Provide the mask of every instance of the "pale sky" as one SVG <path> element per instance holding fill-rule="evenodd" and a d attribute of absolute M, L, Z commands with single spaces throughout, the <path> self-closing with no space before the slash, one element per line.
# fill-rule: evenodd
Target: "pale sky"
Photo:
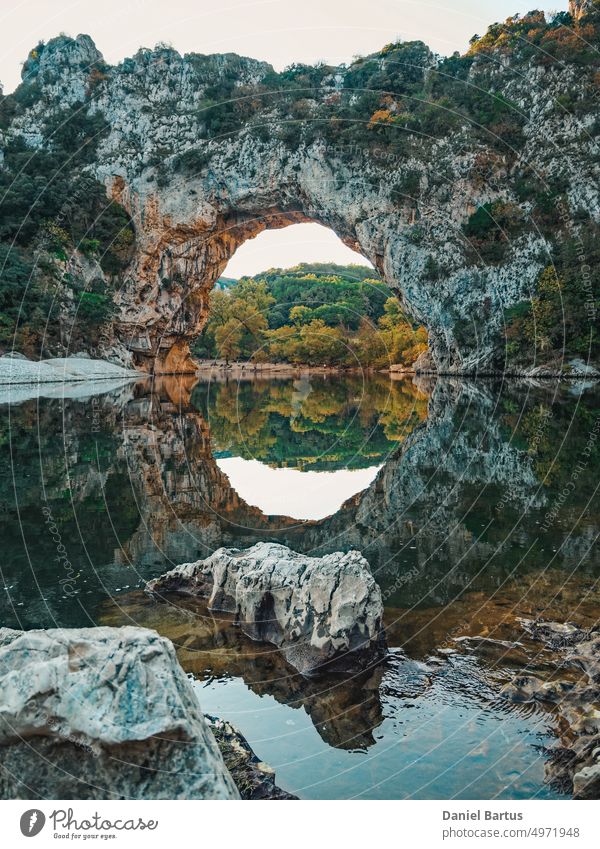
<path fill-rule="evenodd" d="M 233 52 L 269 61 L 279 69 L 294 62 L 312 62 L 325 60 L 333 64 L 350 61 L 354 55 L 373 52 L 399 37 L 404 40 L 421 39 L 442 55 L 465 50 L 470 36 L 484 32 L 488 24 L 536 7 L 548 10 L 567 9 L 569 0 L 537 3 L 533 0 L 348 0 L 2 0 L 0 7 L 0 78 L 7 92 L 12 91 L 20 80 L 20 65 L 39 40 L 48 40 L 63 31 L 70 35 L 90 34 L 107 61 L 115 63 L 132 54 L 141 46 L 152 47 L 160 40 L 169 43 L 180 52 L 218 53 Z"/>
<path fill-rule="evenodd" d="M 258 507 L 267 515 L 284 515 L 300 520 L 319 520 L 336 512 L 347 499 L 367 488 L 372 483 L 381 467 L 377 466 L 358 470 L 341 470 L 329 472 L 307 471 L 284 468 L 272 468 L 257 460 L 248 460 L 238 457 L 218 459 L 217 464 L 226 475 L 237 494 L 249 504 Z"/>
<path fill-rule="evenodd" d="M 342 241 L 329 229 L 317 223 L 294 224 L 284 229 L 265 231 L 253 239 L 248 240 L 240 246 L 226 267 L 222 276 L 236 278 L 246 275 L 252 276 L 272 268 L 285 268 L 294 266 L 303 262 L 334 262 L 340 264 L 359 264 L 373 267 L 368 260 L 344 245 Z"/>

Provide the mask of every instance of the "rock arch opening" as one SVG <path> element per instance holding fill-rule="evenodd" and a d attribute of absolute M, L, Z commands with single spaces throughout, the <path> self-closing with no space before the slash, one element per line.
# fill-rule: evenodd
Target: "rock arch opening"
<path fill-rule="evenodd" d="M 161 215 L 157 204 L 147 204 L 141 219 L 143 228 L 151 231 L 150 238 L 143 239 L 143 245 L 128 283 L 116 297 L 120 312 L 117 328 L 118 340 L 132 356 L 134 364 L 142 370 L 159 374 L 195 372 L 196 367 L 189 350 L 191 340 L 200 333 L 208 317 L 208 295 L 238 247 L 266 229 L 280 228 L 307 220 L 302 213 L 295 211 L 284 213 L 274 209 L 248 215 L 215 216 L 212 222 L 198 216 L 189 224 L 174 223 L 169 215 Z"/>
<path fill-rule="evenodd" d="M 267 229 L 255 237 L 244 242 L 236 251 L 226 267 L 223 276 L 236 279 L 261 273 L 270 268 L 290 268 L 301 264 L 312 263 L 344 265 L 357 265 L 373 269 L 372 263 L 360 253 L 344 244 L 338 236 L 329 228 L 319 223 L 312 222 L 291 225 L 285 228 L 276 230 Z"/>
<path fill-rule="evenodd" d="M 373 277 L 379 276 L 370 257 L 366 256 L 358 242 L 298 210 L 284 211 L 270 208 L 259 213 L 218 217 L 210 229 L 202 218 L 188 225 L 174 224 L 168 216 L 159 216 L 158 210 L 146 209 L 143 218 L 144 226 L 154 229 L 159 225 L 162 230 L 144 245 L 136 262 L 130 281 L 117 296 L 120 313 L 117 329 L 119 340 L 131 355 L 136 366 L 142 370 L 156 374 L 191 373 L 198 368 L 190 352 L 190 344 L 200 334 L 208 319 L 210 292 L 221 277 L 227 277 L 229 267 L 240 270 L 242 266 L 236 261 L 238 249 L 259 245 L 261 236 L 271 236 L 288 227 L 297 232 L 298 225 L 304 225 L 308 234 L 303 247 L 292 236 L 288 262 L 283 262 L 285 247 L 272 253 L 273 241 L 263 243 L 263 249 L 255 252 L 254 267 L 263 271 L 275 267 L 281 259 L 281 267 L 289 267 L 310 259 L 341 264 L 353 264 L 373 269 Z"/>
<path fill-rule="evenodd" d="M 395 293 L 356 241 L 297 211 L 283 213 L 276 209 L 259 215 L 241 216 L 217 222 L 213 232 L 205 233 L 202 228 L 175 226 L 163 219 L 166 228 L 159 239 L 142 252 L 136 271 L 137 298 L 133 304 L 126 290 L 119 329 L 122 340 L 137 367 L 154 374 L 196 373 L 199 359 L 256 360 L 329 367 L 375 367 L 364 353 L 373 349 L 365 335 L 366 326 L 375 337 L 380 333 L 378 322 L 384 318 L 385 301 L 394 299 L 400 319 L 402 315 Z M 287 357 L 284 343 L 263 344 L 273 327 L 266 323 L 263 334 L 253 333 L 251 352 L 235 345 L 234 334 L 247 325 L 239 312 L 228 323 L 235 324 L 226 351 L 215 348 L 207 350 L 200 341 L 208 336 L 217 309 L 213 289 L 240 292 L 239 279 L 263 280 L 279 269 L 283 277 L 288 269 L 301 277 L 305 268 L 308 282 L 316 276 L 329 293 L 321 293 L 317 310 L 304 304 L 304 295 L 289 293 L 283 299 L 270 289 L 269 297 L 287 317 L 274 326 L 282 332 L 291 325 L 297 327 L 298 345 L 309 358 Z M 366 295 L 353 306 L 338 303 L 342 294 L 329 284 L 340 272 Z M 427 344 L 425 329 L 403 347 L 419 346 L 415 358 Z M 385 367 L 401 362 L 392 358 L 393 345 L 382 342 L 385 352 Z M 302 321 L 292 314 L 301 310 L 307 312 Z M 316 333 L 318 324 L 324 324 L 321 335 Z M 300 290 L 312 284 L 302 282 Z M 407 321 L 397 324 L 411 328 Z"/>
<path fill-rule="evenodd" d="M 232 365 L 262 370 L 276 367 L 303 366 L 336 368 L 359 365 L 363 357 L 353 358 L 368 347 L 366 337 L 376 334 L 378 320 L 384 318 L 386 302 L 393 295 L 368 260 L 347 246 L 329 229 L 315 223 L 298 223 L 282 229 L 269 229 L 243 243 L 235 253 L 209 295 L 207 321 L 201 334 L 191 345 L 192 354 L 202 362 L 202 367 L 231 369 Z"/>

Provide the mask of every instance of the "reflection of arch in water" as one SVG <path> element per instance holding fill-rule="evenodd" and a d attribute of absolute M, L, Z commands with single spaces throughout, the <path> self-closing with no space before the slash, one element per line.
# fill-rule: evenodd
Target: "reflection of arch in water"
<path fill-rule="evenodd" d="M 496 545 L 494 540 L 479 539 L 468 522 L 473 490 L 496 486 L 496 499 L 508 491 L 520 507 L 530 503 L 534 511 L 545 504 L 528 454 L 510 443 L 492 388 L 438 381 L 432 394 L 429 419 L 405 440 L 369 489 L 349 500 L 335 515 L 321 521 L 300 524 L 285 517 L 274 519 L 247 505 L 232 488 L 213 460 L 210 430 L 204 417 L 189 403 L 193 381 L 165 381 L 135 388 L 135 397 L 122 396 L 119 406 L 100 401 L 95 411 L 106 432 L 123 436 L 115 456 L 108 454 L 100 477 L 93 466 L 80 465 L 81 477 L 72 491 L 75 499 L 97 486 L 107 497 L 105 513 L 116 511 L 105 483 L 125 469 L 133 482 L 139 514 L 137 530 L 127 534 L 117 564 L 104 566 L 97 560 L 98 574 L 108 587 L 119 587 L 162 572 L 171 564 L 197 559 L 222 545 L 245 547 L 260 539 L 272 539 L 309 553 L 356 547 L 366 553 L 389 607 L 404 608 L 429 596 L 438 606 L 467 588 Z M 214 625 L 211 630 L 196 624 L 197 614 L 182 622 L 180 604 L 173 623 L 154 622 L 175 640 L 189 671 L 208 669 L 207 659 L 241 678 L 257 693 L 270 693 L 278 699 L 307 709 L 325 740 L 340 747 L 369 746 L 383 715 L 381 696 L 390 685 L 389 675 L 380 689 L 380 670 L 371 676 L 312 690 L 287 667 L 278 652 L 259 643 L 243 642 L 233 629 Z M 405 645 L 413 630 L 422 630 L 418 612 L 403 618 L 405 611 L 388 610 L 388 641 L 390 646 Z M 489 561 L 490 585 L 497 587 L 505 572 L 516 568 L 512 551 Z M 66 404 L 66 416 L 72 416 L 73 447 L 89 425 L 82 405 Z M 151 613 L 135 612 L 135 622 L 153 627 L 152 615 L 165 616 L 165 605 Z M 398 673 L 392 668 L 394 687 L 404 693 L 407 666 Z M 460 623 L 471 620 L 472 606 L 467 603 L 456 611 Z M 520 530 L 526 546 L 535 518 L 535 513 Z M 126 615 L 131 599 L 119 594 L 120 616 Z M 65 490 L 61 480 L 53 481 L 57 494 Z M 101 610 L 100 621 L 108 621 L 109 611 Z M 445 639 L 443 626 L 432 637 Z M 56 408 L 53 414 L 62 421 L 62 412 Z M 94 509 L 86 520 L 97 521 Z M 57 430 L 46 421 L 48 433 Z M 132 563 L 133 570 L 118 564 Z"/>
<path fill-rule="evenodd" d="M 220 386 L 216 400 L 211 395 L 211 405 L 199 413 L 190 399 L 198 398 L 198 392 L 190 394 L 195 380 L 163 379 L 140 389 L 140 400 L 124 412 L 125 441 L 122 452 L 126 458 L 140 498 L 140 510 L 143 520 L 139 533 L 134 540 L 125 543 L 125 560 L 135 563 L 161 562 L 152 551 L 151 536 L 171 564 L 205 556 L 221 544 L 244 546 L 265 538 L 285 541 L 295 527 L 301 537 L 308 527 L 320 527 L 318 522 L 302 522 L 286 516 L 269 516 L 248 505 L 231 486 L 230 481 L 213 458 L 211 440 L 218 422 L 228 433 L 225 443 L 216 447 L 223 451 L 239 430 L 239 417 L 254 440 L 240 445 L 240 450 L 260 451 L 263 429 L 270 438 L 269 410 L 276 410 L 279 422 L 292 414 L 298 421 L 299 408 L 290 402 L 281 385 L 260 387 L 260 403 L 251 395 L 249 407 L 253 422 L 248 421 L 239 407 L 240 397 L 235 383 Z M 426 396 L 409 384 L 407 389 L 382 377 L 379 382 L 373 377 L 368 385 L 377 384 L 379 395 L 373 396 L 351 416 L 347 416 L 348 397 L 365 392 L 360 377 L 354 392 L 344 383 L 334 404 L 331 382 L 323 385 L 328 401 L 326 439 L 332 443 L 335 461 L 361 466 L 384 462 L 392 446 L 418 426 L 426 412 Z M 371 417 L 358 425 L 358 437 L 351 435 L 347 460 L 344 447 L 349 418 L 356 420 L 375 402 L 374 421 L 384 420 L 379 430 L 391 429 L 392 437 L 381 440 L 376 456 Z M 331 415 L 337 411 L 340 417 L 342 434 L 331 433 Z M 308 455 L 306 428 L 300 432 L 304 464 Z M 320 443 L 316 449 L 318 464 L 330 468 Z M 357 453 L 357 441 L 366 445 L 364 462 Z M 309 394 L 306 403 L 319 394 L 318 389 Z M 292 381 L 285 385 L 293 395 Z M 313 414 L 323 421 L 318 408 Z M 271 443 L 265 439 L 267 455 Z M 265 393 L 276 391 L 274 398 Z"/>
<path fill-rule="evenodd" d="M 428 421 L 413 431 L 386 464 L 370 487 L 349 500 L 334 515 L 322 520 L 300 523 L 284 516 L 270 517 L 241 500 L 212 458 L 209 430 L 203 417 L 189 406 L 180 409 L 179 418 L 174 417 L 170 400 L 165 402 L 166 383 L 144 402 L 155 407 L 146 409 L 137 424 L 131 417 L 127 428 L 137 433 L 128 467 L 138 475 L 142 499 L 151 499 L 141 511 L 149 520 L 125 546 L 128 561 L 163 571 L 170 565 L 203 557 L 221 545 L 244 548 L 262 539 L 280 542 L 310 554 L 357 548 L 366 555 L 387 599 L 392 605 L 412 596 L 423 598 L 433 586 L 434 597 L 441 601 L 469 583 L 469 573 L 485 564 L 488 571 L 513 569 L 508 553 L 491 558 L 495 544 L 476 538 L 470 525 L 473 495 L 493 487 L 499 499 L 509 486 L 512 504 L 534 510 L 543 506 L 546 494 L 541 490 L 529 456 L 511 444 L 497 410 L 493 387 L 439 381 L 432 392 Z M 150 468 L 139 455 L 140 446 L 148 439 L 155 444 L 157 464 Z M 160 453 L 166 449 L 172 471 L 165 477 L 160 474 Z M 532 520 L 523 519 L 521 533 L 533 532 Z M 148 419 L 157 425 L 152 433 L 146 431 Z"/>

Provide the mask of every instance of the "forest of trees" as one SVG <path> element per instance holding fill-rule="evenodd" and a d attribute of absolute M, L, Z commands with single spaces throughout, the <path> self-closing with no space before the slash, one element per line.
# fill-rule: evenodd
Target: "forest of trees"
<path fill-rule="evenodd" d="M 374 270 L 360 265 L 302 264 L 289 269 L 273 269 L 252 277 L 244 277 L 235 283 L 216 287 L 211 294 L 208 324 L 192 350 L 198 358 L 218 358 L 228 361 L 278 362 L 318 366 L 385 368 L 396 363 L 409 367 L 427 347 L 427 335 L 424 327 L 414 326 L 403 313 L 400 304 Z"/>

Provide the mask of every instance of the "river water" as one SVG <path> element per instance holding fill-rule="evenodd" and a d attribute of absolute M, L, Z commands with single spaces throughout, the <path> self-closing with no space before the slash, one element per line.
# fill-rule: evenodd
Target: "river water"
<path fill-rule="evenodd" d="M 520 618 L 542 617 L 587 624 L 599 620 L 598 487 L 600 391 L 592 384 L 439 381 L 424 385 L 377 375 L 218 382 L 171 379 L 93 390 L 74 388 L 71 397 L 24 398 L 0 405 L 0 543 L 2 547 L 0 625 L 18 628 L 136 624 L 154 628 L 174 641 L 183 667 L 194 679 L 204 711 L 232 721 L 245 735 L 258 755 L 275 768 L 279 785 L 303 798 L 560 798 L 563 792 L 545 781 L 546 749 L 556 744 L 559 717 L 543 703 L 511 704 L 502 688 L 524 670 L 544 668 L 524 636 Z M 355 678 L 301 678 L 272 646 L 250 642 L 225 615 L 211 614 L 200 602 L 180 599 L 169 605 L 153 603 L 140 589 L 144 582 L 177 564 L 206 556 L 220 546 L 246 547 L 260 540 L 273 540 L 312 555 L 357 548 L 365 555 L 382 590 L 389 655 L 380 666 Z"/>

